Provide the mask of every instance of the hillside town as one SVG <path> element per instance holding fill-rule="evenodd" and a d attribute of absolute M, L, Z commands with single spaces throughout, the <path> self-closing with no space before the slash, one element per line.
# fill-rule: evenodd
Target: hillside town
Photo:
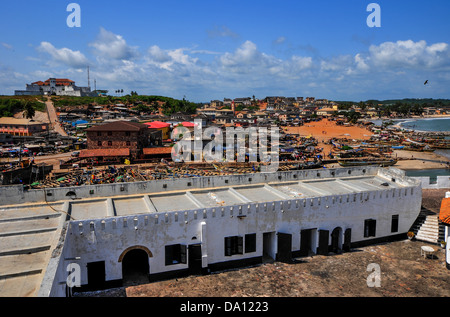
<path fill-rule="evenodd" d="M 329 255 L 351 255 L 351 247 L 364 247 L 366 243 L 380 239 L 406 239 L 406 234 L 434 245 L 444 238 L 443 232 L 429 236 L 423 223 L 430 217 L 439 217 L 420 208 L 420 181 L 394 174 L 408 168 L 450 168 L 450 160 L 433 152 L 450 149 L 449 132 L 419 132 L 402 128 L 395 120 L 401 118 L 447 117 L 450 109 L 444 104 L 434 107 L 396 104 L 337 102 L 310 97 L 304 98 L 269 97 L 259 100 L 254 97 L 217 100 L 200 104 L 159 96 L 139 96 L 135 92 L 126 96 L 77 97 L 48 94 L 33 96 L 17 96 L 3 99 L 3 113 L 11 113 L 0 118 L 1 166 L 0 182 L 4 204 L 33 201 L 46 220 L 53 222 L 71 219 L 65 244 L 78 243 L 83 248 L 83 227 L 94 233 L 105 251 L 70 254 L 71 247 L 60 246 L 65 251 L 56 257 L 83 259 L 89 275 L 80 288 L 66 289 L 66 296 L 92 296 L 91 290 L 122 296 L 126 286 L 130 295 L 136 292 L 165 294 L 167 287 L 160 280 L 172 276 L 171 267 L 188 265 L 190 273 L 199 274 L 200 252 L 199 244 L 190 245 L 189 265 L 183 262 L 184 245 L 165 242 L 159 254 L 161 266 L 150 274 L 148 265 L 139 269 L 128 263 L 140 263 L 134 254 L 145 254 L 144 263 L 148 262 L 144 244 L 126 236 L 129 227 L 132 235 L 153 223 L 154 228 L 169 224 L 191 226 L 191 221 L 178 222 L 178 218 L 186 219 L 192 211 L 193 222 L 209 219 L 211 225 L 226 218 L 230 225 L 218 225 L 214 232 L 233 227 L 258 213 L 251 209 L 273 206 L 274 210 L 284 213 L 273 201 L 285 199 L 280 206 L 292 205 L 317 215 L 317 223 L 303 224 L 304 228 L 293 233 L 263 232 L 259 243 L 252 228 L 245 236 L 245 249 L 242 237 L 218 234 L 208 241 L 214 251 L 225 245 L 224 254 L 218 254 L 220 260 L 208 259 L 212 264 L 200 274 L 219 270 L 235 263 L 230 257 L 240 257 L 245 264 L 272 263 L 260 267 L 265 269 L 282 262 L 285 269 L 295 269 L 289 265 L 294 258 L 313 259 Z M 264 159 L 260 152 L 254 153 L 250 136 L 243 139 L 244 154 L 237 143 L 215 143 L 215 152 L 232 152 L 231 160 L 221 159 L 210 161 L 189 151 L 181 160 L 173 153 L 181 139 L 195 147 L 195 131 L 200 127 L 215 139 L 223 132 L 248 131 L 253 128 L 279 132 L 278 136 L 268 133 L 267 143 L 258 142 L 256 148 L 266 147 L 278 164 L 276 173 L 259 173 L 273 161 Z M 325 230 L 307 229 L 319 226 L 321 211 L 341 213 L 342 204 L 346 204 L 346 210 L 352 212 L 351 205 L 364 202 L 367 211 L 375 213 L 364 217 L 364 230 L 359 230 L 362 220 L 354 216 L 354 230 L 333 225 Z M 63 286 L 55 279 L 40 288 L 42 273 L 30 278 L 30 272 L 26 270 L 22 273 L 25 285 L 46 296 L 64 296 Z M 107 269 L 115 274 L 105 273 L 106 265 L 117 262 L 104 260 L 121 241 L 132 241 L 136 246 L 125 247 L 117 263 L 125 270 Z M 16 223 L 8 208 L 12 208 L 28 219 L 34 219 L 35 208 L 13 206 L 3 208 L 5 223 Z M 397 213 L 388 225 L 376 225 L 374 218 L 392 210 L 377 203 L 378 196 Z M 38 232 L 25 235 L 37 241 L 20 243 L 10 240 L 8 248 L 21 251 L 31 243 L 40 251 Z M 16 272 L 25 264 L 14 261 L 5 263 L 3 276 L 12 283 Z M 210 190 L 209 181 L 224 181 L 226 189 L 216 186 Z M 198 233 L 188 233 L 188 240 L 205 239 Z M 118 197 L 102 198 L 101 191 L 106 189 Z M 46 259 L 34 260 L 36 267 L 47 265 Z M 12 233 L 7 229 L 4 240 L 23 232 Z M 292 252 L 294 238 L 301 249 Z M 259 247 L 262 253 L 261 257 L 251 258 Z M 298 222 L 297 213 L 285 223 Z M 199 285 L 209 284 L 209 280 L 197 279 Z M 211 141 L 200 139 L 202 148 Z M 117 219 L 128 219 L 119 226 Z M 264 217 L 268 212 L 261 209 L 259 213 Z M 382 169 L 391 165 L 400 169 Z M 432 249 L 435 255 L 445 251 Z M 350 265 L 345 275 L 352 274 Z M 398 244 L 391 245 L 398 252 Z M 92 274 L 101 278 L 98 282 Z M 277 240 L 278 252 L 274 247 Z"/>
<path fill-rule="evenodd" d="M 72 104 L 63 98 L 57 96 L 47 100 L 47 113 L 38 113 L 32 118 L 16 117 L 1 117 L 0 122 L 0 134 L 2 165 L 2 185 L 23 184 L 32 188 L 69 186 L 124 181 L 138 181 L 164 178 L 189 177 L 258 171 L 263 163 L 259 160 L 250 162 L 249 154 L 242 163 L 224 164 L 219 161 L 214 164 L 192 164 L 172 161 L 172 148 L 178 140 L 172 136 L 175 127 L 184 127 L 191 132 L 200 121 L 203 128 L 214 127 L 224 132 L 226 128 L 239 128 L 264 127 L 270 129 L 276 127 L 280 129 L 279 150 L 280 170 L 328 167 L 334 163 L 343 166 L 368 165 L 394 166 L 399 159 L 393 156 L 393 149 L 417 152 L 431 152 L 438 148 L 449 149 L 450 143 L 440 134 L 426 135 L 408 132 L 389 125 L 395 118 L 434 116 L 444 116 L 450 113 L 450 107 L 409 107 L 408 114 L 399 107 L 394 111 L 385 111 L 386 107 L 380 104 L 366 103 L 345 103 L 307 97 L 289 97 L 275 96 L 258 99 L 251 97 L 217 100 L 204 104 L 198 104 L 194 111 L 167 111 L 167 102 L 162 98 L 155 98 L 151 101 L 136 97 L 137 93 L 133 93 L 135 98 L 120 98 L 100 97 L 104 101 Z M 308 132 L 324 124 L 320 135 Z M 344 129 L 337 135 L 330 132 L 331 127 Z M 358 133 L 351 135 L 349 129 L 356 129 Z M 178 104 L 187 104 L 185 99 Z M 53 163 L 48 163 L 57 156 Z M 54 112 L 52 119 L 50 109 Z"/>

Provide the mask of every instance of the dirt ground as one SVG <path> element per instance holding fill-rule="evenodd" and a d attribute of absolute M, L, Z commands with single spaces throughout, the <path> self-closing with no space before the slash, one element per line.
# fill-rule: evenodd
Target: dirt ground
<path fill-rule="evenodd" d="M 312 136 L 319 142 L 318 146 L 324 148 L 324 153 L 327 154 L 331 151 L 332 145 L 325 143 L 332 138 L 343 138 L 363 140 L 368 140 L 373 134 L 370 130 L 361 127 L 355 126 L 340 126 L 335 123 L 336 122 L 325 119 L 320 121 L 316 122 L 307 123 L 302 126 L 298 127 L 286 127 L 285 129 L 286 133 L 293 133 L 298 134 L 305 137 Z"/>
<path fill-rule="evenodd" d="M 354 249 L 350 252 L 335 255 L 303 257 L 292 263 L 275 262 L 215 273 L 203 276 L 192 276 L 130 287 L 117 288 L 106 291 L 86 293 L 76 295 L 82 297 L 192 297 L 196 298 L 229 297 L 237 298 L 254 297 L 408 297 L 450 297 L 450 273 L 445 264 L 445 251 L 439 246 L 420 241 L 403 240 L 394 242 L 378 244 Z M 423 190 L 423 207 L 435 212 L 439 212 L 440 202 L 447 190 Z M 421 246 L 432 246 L 436 250 L 432 256 L 425 258 L 421 255 Z M 374 277 L 379 272 L 379 286 Z"/>

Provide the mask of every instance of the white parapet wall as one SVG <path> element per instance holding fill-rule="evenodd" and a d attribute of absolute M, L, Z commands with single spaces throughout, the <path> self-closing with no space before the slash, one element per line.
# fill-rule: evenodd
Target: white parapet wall
<path fill-rule="evenodd" d="M 120 189 L 120 185 L 113 186 L 105 185 L 106 189 L 94 186 L 86 189 L 88 198 L 83 200 L 71 199 L 66 212 L 77 216 L 88 215 L 69 222 L 63 247 L 58 261 L 52 261 L 54 281 L 51 286 L 47 283 L 44 290 L 51 296 L 64 296 L 68 264 L 76 263 L 81 268 L 80 283 L 85 286 L 89 283 L 87 268 L 90 263 L 104 262 L 106 281 L 122 280 L 122 262 L 128 251 L 136 249 L 144 250 L 148 255 L 149 275 L 157 275 L 189 269 L 189 260 L 167 264 L 166 247 L 176 245 L 188 247 L 186 257 L 190 256 L 190 245 L 201 245 L 201 266 L 206 269 L 227 263 L 261 258 L 268 253 L 273 257 L 282 252 L 301 252 L 307 240 L 307 248 L 315 253 L 324 245 L 327 252 L 330 245 L 335 245 L 341 250 L 345 243 L 365 243 L 406 233 L 417 218 L 421 208 L 422 193 L 419 181 L 406 177 L 403 171 L 393 168 L 353 168 L 349 169 L 299 171 L 206 178 L 163 181 L 141 184 L 127 184 L 126 195 Z M 238 202 L 214 206 L 201 206 L 202 202 L 196 198 L 196 189 L 214 190 L 219 186 Z M 227 250 L 227 242 L 230 237 L 242 242 L 231 255 Z M 183 196 L 184 201 L 199 205 L 196 209 L 177 205 L 177 195 Z M 67 188 L 60 188 L 52 191 L 55 197 L 66 197 Z M 287 191 L 297 189 L 304 189 L 304 195 L 296 193 L 294 199 Z M 90 218 L 88 212 L 93 213 L 104 208 L 100 216 Z M 251 196 L 259 193 L 262 201 L 252 200 Z M 280 246 L 281 236 L 288 237 L 284 245 Z M 88 194 L 92 187 L 97 193 Z M 75 197 L 82 198 L 78 190 Z M 303 181 L 297 188 L 295 182 Z M 252 185 L 248 182 L 254 182 L 260 185 Z"/>
<path fill-rule="evenodd" d="M 410 177 L 419 180 L 423 189 L 443 189 L 450 188 L 450 176 L 437 176 L 437 180 L 436 183 L 430 183 L 430 177 L 425 177 L 421 176 L 423 177 Z"/>
<path fill-rule="evenodd" d="M 188 190 L 194 188 L 205 188 L 245 184 L 253 184 L 284 181 L 295 181 L 305 179 L 316 179 L 337 178 L 347 176 L 357 176 L 372 175 L 378 173 L 379 167 L 368 166 L 364 167 L 311 170 L 283 171 L 272 173 L 259 173 L 204 177 L 186 178 L 178 178 L 148 181 L 144 182 L 122 183 L 105 184 L 71 187 L 66 187 L 24 190 L 23 185 L 0 186 L 0 206 L 25 203 L 48 202 L 63 201 L 69 199 L 75 200 L 79 199 L 123 195 L 141 194 L 159 192 L 167 192 L 175 190 Z"/>

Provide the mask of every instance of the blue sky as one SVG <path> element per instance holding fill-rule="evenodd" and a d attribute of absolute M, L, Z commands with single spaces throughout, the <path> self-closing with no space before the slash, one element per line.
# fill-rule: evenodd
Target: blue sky
<path fill-rule="evenodd" d="M 136 91 L 140 94 L 156 94 L 202 102 L 218 99 L 251 96 L 262 98 L 275 95 L 296 96 L 312 96 L 334 100 L 356 100 L 402 98 L 449 98 L 450 76 L 450 4 L 449 0 L 407 1 L 403 0 L 385 1 L 348 0 L 344 1 L 255 0 L 171 0 L 167 1 L 139 0 L 118 1 L 80 0 L 65 1 L 61 0 L 18 0 L 1 3 L 0 16 L 0 94 L 12 95 L 15 89 L 24 89 L 25 84 L 54 77 L 74 79 L 79 86 L 87 86 L 86 67 L 91 67 L 91 87 L 96 79 L 98 89 Z M 65 22 L 70 13 L 65 10 L 72 1 L 81 7 L 81 28 L 69 28 Z M 381 9 L 381 27 L 370 28 L 365 21 L 370 13 L 365 10 L 371 1 L 379 4 Z M 429 79 L 429 85 L 422 84 Z"/>

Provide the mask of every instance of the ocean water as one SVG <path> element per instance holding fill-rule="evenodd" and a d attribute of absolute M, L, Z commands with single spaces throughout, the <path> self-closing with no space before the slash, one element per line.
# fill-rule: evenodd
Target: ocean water
<path fill-rule="evenodd" d="M 436 132 L 450 132 L 450 117 L 445 118 L 437 118 L 415 119 L 405 120 L 400 123 L 401 128 L 413 130 L 417 131 Z"/>
<path fill-rule="evenodd" d="M 400 123 L 400 127 L 407 129 L 418 131 L 435 132 L 450 132 L 450 117 L 445 118 L 437 118 L 415 119 L 407 120 Z M 450 150 L 444 149 L 440 149 L 435 151 L 436 154 L 444 156 L 450 159 Z M 446 138 L 449 139 L 448 135 Z"/>
<path fill-rule="evenodd" d="M 445 157 L 449 159 L 450 159 L 450 149 L 438 149 L 434 151 L 434 153 Z"/>
<path fill-rule="evenodd" d="M 435 118 L 413 119 L 397 119 L 393 120 L 395 124 L 399 124 L 401 128 L 418 131 L 435 132 L 450 132 L 450 116 L 445 118 Z M 435 151 L 436 154 L 444 156 L 450 159 L 450 150 L 444 149 L 439 149 Z M 372 122 L 376 125 L 381 125 L 385 120 L 373 120 Z M 446 139 L 450 139 L 450 136 L 446 136 Z"/>
<path fill-rule="evenodd" d="M 437 176 L 450 176 L 450 169 L 427 169 L 423 170 L 405 170 L 406 176 L 413 177 L 430 177 L 430 183 L 436 183 L 437 181 Z"/>
<path fill-rule="evenodd" d="M 434 118 L 412 119 L 393 119 L 394 124 L 399 124 L 401 128 L 411 130 L 431 132 L 441 132 L 450 131 L 450 117 L 443 118 Z M 376 125 L 380 125 L 385 122 L 390 120 L 385 120 L 377 119 L 375 120 L 370 120 Z"/>

